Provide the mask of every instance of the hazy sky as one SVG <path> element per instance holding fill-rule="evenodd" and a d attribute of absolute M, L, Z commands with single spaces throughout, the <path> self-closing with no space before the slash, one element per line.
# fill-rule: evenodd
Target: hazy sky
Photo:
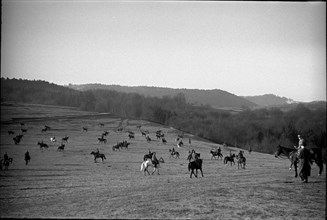
<path fill-rule="evenodd" d="M 91 83 L 114 84 L 133 86 L 143 85 L 175 88 L 220 89 L 240 96 L 251 95 L 261 95 L 270 93 L 300 101 L 326 100 L 326 2 L 304 2 L 287 3 L 281 2 L 230 2 L 164 1 L 160 2 L 148 1 L 23 1 L 9 1 L 3 0 L 2 5 L 1 77 L 43 80 L 62 85 L 70 83 L 77 84 Z"/>

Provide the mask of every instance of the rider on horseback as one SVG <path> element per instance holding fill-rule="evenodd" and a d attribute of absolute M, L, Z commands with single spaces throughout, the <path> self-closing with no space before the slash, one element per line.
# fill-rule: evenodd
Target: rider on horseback
<path fill-rule="evenodd" d="M 192 149 L 190 156 L 190 162 L 193 161 L 200 165 L 198 162 L 198 160 L 200 156 L 200 154 L 196 153 L 194 149 Z"/>
<path fill-rule="evenodd" d="M 155 168 L 157 168 L 158 163 L 159 165 L 159 160 L 157 159 L 155 153 L 153 153 L 152 160 L 152 162 Z"/>
<path fill-rule="evenodd" d="M 5 152 L 4 157 L 4 161 L 5 163 L 8 159 L 9 161 L 9 158 L 7 154 L 7 152 Z"/>
<path fill-rule="evenodd" d="M 294 146 L 295 149 L 297 149 L 297 155 L 300 155 L 300 153 L 306 145 L 304 138 L 299 134 L 298 137 L 299 141 L 298 146 Z"/>

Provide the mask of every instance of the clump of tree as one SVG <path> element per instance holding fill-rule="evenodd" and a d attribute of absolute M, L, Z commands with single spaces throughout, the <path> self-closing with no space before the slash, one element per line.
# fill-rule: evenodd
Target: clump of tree
<path fill-rule="evenodd" d="M 1 78 L 1 101 L 10 101 L 78 107 L 83 110 L 101 112 L 108 112 L 122 117 L 147 120 L 155 122 L 182 130 L 213 141 L 217 143 L 224 143 L 246 149 L 251 149 L 258 152 L 273 153 L 279 143 L 284 146 L 292 147 L 298 143 L 297 134 L 302 134 L 307 140 L 309 146 L 313 147 L 326 148 L 326 103 L 323 105 L 314 104 L 314 108 L 309 108 L 303 104 L 298 104 L 291 109 L 284 111 L 279 108 L 268 108 L 252 110 L 247 109 L 238 113 L 232 113 L 227 111 L 214 109 L 209 106 L 195 106 L 187 103 L 183 92 L 173 96 L 165 96 L 161 98 L 153 97 L 147 97 L 134 93 L 126 93 L 109 90 L 100 89 L 84 91 L 77 91 L 66 87 L 60 86 L 43 81 L 31 81 L 19 79 L 7 79 Z"/>

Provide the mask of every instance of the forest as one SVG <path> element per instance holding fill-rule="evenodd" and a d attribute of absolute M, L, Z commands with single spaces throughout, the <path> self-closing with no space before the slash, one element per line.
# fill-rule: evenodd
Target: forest
<path fill-rule="evenodd" d="M 18 102 L 76 107 L 84 111 L 104 112 L 111 113 L 123 118 L 141 119 L 159 123 L 166 126 L 171 126 L 184 132 L 187 132 L 220 144 L 224 143 L 248 150 L 266 153 L 273 153 L 279 144 L 287 147 L 291 147 L 298 144 L 297 134 L 302 134 L 305 138 L 309 147 L 326 148 L 326 102 L 308 104 L 301 103 L 286 111 L 280 108 L 275 107 L 269 108 L 251 109 L 247 108 L 237 113 L 231 111 L 214 109 L 208 105 L 203 106 L 195 106 L 186 102 L 183 92 L 173 96 L 165 96 L 161 98 L 143 96 L 136 93 L 127 93 L 101 89 L 84 91 L 80 91 L 39 80 L 32 80 L 1 78 L 1 102 L 13 101 Z"/>

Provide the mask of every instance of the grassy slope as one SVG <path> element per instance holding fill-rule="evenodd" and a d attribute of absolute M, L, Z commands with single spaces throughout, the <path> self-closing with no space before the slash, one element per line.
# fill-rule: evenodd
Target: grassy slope
<path fill-rule="evenodd" d="M 180 131 L 143 121 L 123 120 L 110 116 L 86 117 L 85 113 L 72 109 L 41 106 L 23 106 L 1 106 L 1 120 L 8 123 L 1 123 L 1 156 L 6 152 L 14 159 L 14 163 L 9 167 L 9 171 L 0 171 L 0 217 L 42 217 L 115 218 L 151 218 L 170 219 L 174 218 L 215 219 L 309 219 L 325 219 L 326 195 L 326 174 L 317 177 L 318 168 L 314 165 L 308 184 L 302 184 L 299 178 L 294 178 L 294 172 L 288 172 L 289 160 L 277 159 L 272 155 L 253 152 L 249 155 L 246 151 L 247 165 L 246 170 L 238 170 L 236 166 L 225 166 L 222 160 L 211 160 L 210 150 L 218 145 L 189 136 L 192 140 L 191 147 L 185 139 L 185 148 L 177 148 L 175 140 Z M 157 158 L 162 157 L 166 160 L 160 167 L 160 175 L 144 176 L 140 169 L 141 163 L 149 148 L 157 153 Z M 200 152 L 204 162 L 203 167 L 204 177 L 190 179 L 186 159 L 189 149 L 193 148 Z M 7 130 L 12 129 L 19 133 L 20 125 L 18 120 L 7 120 L 13 118 L 24 118 L 25 126 L 28 130 L 19 146 L 13 144 L 12 137 L 8 135 Z M 126 130 L 135 131 L 135 140 L 132 140 L 128 150 L 113 152 L 112 147 L 117 141 L 128 140 Z M 50 144 L 50 136 L 56 136 L 59 140 L 66 135 L 70 136 L 64 152 L 55 151 L 60 143 Z M 90 152 L 97 149 L 106 154 L 107 161 L 95 163 Z M 165 133 L 168 143 L 165 145 L 155 139 L 155 131 L 160 129 Z M 148 143 L 135 126 L 142 123 L 142 130 L 148 130 L 153 141 Z M 110 132 L 107 144 L 98 144 L 97 139 L 105 129 Z M 180 159 L 169 158 L 168 149 L 173 147 L 181 153 Z M 48 150 L 41 151 L 36 143 L 42 140 L 51 146 Z M 30 152 L 32 159 L 30 164 L 26 166 L 23 159 L 26 149 Z M 238 149 L 222 148 L 223 155 L 228 155 L 230 149 L 238 153 Z M 53 129 L 45 133 L 40 131 L 46 124 Z M 123 125 L 125 129 L 123 132 L 117 132 L 117 128 Z M 82 132 L 82 126 L 88 127 L 88 132 Z M 84 117 L 67 117 L 67 115 L 80 115 Z M 39 117 L 47 116 L 36 121 L 35 114 Z M 99 126 L 100 122 L 105 123 L 104 127 Z"/>

